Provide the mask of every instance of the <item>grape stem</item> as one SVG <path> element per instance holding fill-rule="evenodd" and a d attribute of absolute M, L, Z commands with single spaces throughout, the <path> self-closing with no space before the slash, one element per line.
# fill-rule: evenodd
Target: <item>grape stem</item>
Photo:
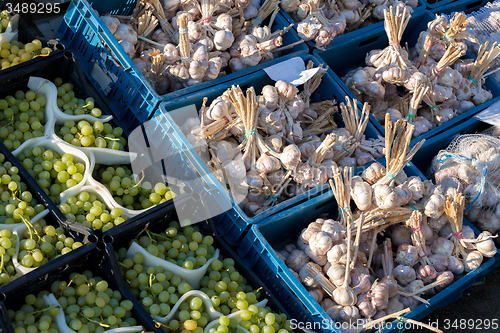
<path fill-rule="evenodd" d="M 108 328 L 111 327 L 111 326 L 98 321 L 93 320 L 89 318 L 85 318 L 89 321 L 100 325 L 100 326 Z M 102 315 L 101 318 L 100 316 L 101 320 L 103 320 Z"/>
<path fill-rule="evenodd" d="M 0 266 L 0 271 L 1 273 L 4 269 L 4 254 L 1 255 Z"/>
<path fill-rule="evenodd" d="M 159 238 L 163 240 L 170 240 L 167 236 L 163 236 L 163 235 L 151 232 L 150 233 L 150 234 Z"/>
<path fill-rule="evenodd" d="M 27 315 L 28 316 L 33 315 L 47 311 L 52 310 L 50 309 L 59 308 L 60 310 L 60 306 L 59 306 L 55 304 L 54 304 L 50 306 L 42 309 L 40 310 L 35 311 Z"/>

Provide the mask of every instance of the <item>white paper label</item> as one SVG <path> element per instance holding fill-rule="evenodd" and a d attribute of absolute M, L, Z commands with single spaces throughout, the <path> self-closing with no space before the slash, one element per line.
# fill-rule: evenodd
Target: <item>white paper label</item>
<path fill-rule="evenodd" d="M 317 73 L 320 68 L 315 68 L 307 70 L 306 69 L 304 61 L 299 57 L 295 57 L 290 59 L 272 66 L 265 68 L 264 70 L 266 73 L 272 80 L 277 81 L 282 80 L 290 83 L 296 86 L 302 85 L 310 79 Z"/>
<path fill-rule="evenodd" d="M 483 111 L 476 115 L 475 118 L 483 122 L 496 126 L 500 126 L 500 101 L 498 101 L 487 108 Z"/>
<path fill-rule="evenodd" d="M 10 20 L 5 32 L 0 34 L 0 44 L 2 44 L 5 42 L 9 42 L 9 43 L 14 40 L 16 40 L 17 42 L 18 36 L 18 35 L 19 14 L 15 14 Z"/>
<path fill-rule="evenodd" d="M 101 89 L 101 91 L 102 89 L 106 95 L 110 92 L 110 85 L 112 81 L 110 78 L 102 69 L 97 63 L 94 63 L 94 66 L 91 72 L 91 75 L 94 79 L 99 85 Z"/>

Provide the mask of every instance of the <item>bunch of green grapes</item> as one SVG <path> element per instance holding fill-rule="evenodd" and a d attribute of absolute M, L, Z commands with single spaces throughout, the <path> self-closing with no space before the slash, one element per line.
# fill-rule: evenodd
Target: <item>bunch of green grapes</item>
<path fill-rule="evenodd" d="M 46 99 L 43 94 L 37 94 L 30 90 L 26 94 L 22 91 L 17 91 L 14 96 L 8 95 L 4 99 L 0 99 L 0 138 L 6 147 L 12 151 L 18 148 L 24 142 L 32 138 L 43 136 L 45 130 L 44 126 L 45 118 L 45 109 Z"/>
<path fill-rule="evenodd" d="M 17 236 L 13 234 L 10 230 L 4 229 L 0 231 L 0 285 L 5 284 L 22 275 L 16 272 L 12 262 L 12 258 L 16 253 L 15 249 L 17 242 Z"/>
<path fill-rule="evenodd" d="M 40 55 L 45 56 L 49 54 L 52 50 L 48 47 L 43 48 L 42 44 L 39 40 L 35 39 L 30 43 L 24 44 L 20 42 L 16 41 L 6 42 L 2 43 L 0 53 L 1 60 L 0 61 L 1 68 L 2 70 L 28 61 Z M 2 24 L 3 26 L 3 19 Z"/>
<path fill-rule="evenodd" d="M 60 210 L 68 219 L 81 223 L 86 226 L 96 229 L 100 229 L 104 232 L 119 224 L 123 223 L 128 217 L 122 215 L 121 209 L 116 207 L 108 211 L 106 204 L 100 201 L 95 194 L 82 191 L 77 195 L 68 197 L 67 202 L 58 206 Z"/>
<path fill-rule="evenodd" d="M 225 333 L 229 332 L 234 333 L 243 333 L 244 331 L 238 328 L 238 325 L 252 333 L 287 333 L 292 331 L 291 324 L 286 315 L 284 314 L 276 314 L 268 307 L 260 309 L 254 305 L 250 305 L 247 310 L 243 311 L 241 315 L 242 320 L 239 324 L 234 318 L 230 319 L 225 316 L 221 316 L 218 320 L 218 325 L 208 330 L 208 333 Z"/>
<path fill-rule="evenodd" d="M 7 10 L 4 10 L 0 12 L 0 33 L 2 33 L 6 31 L 6 27 L 7 28 L 11 18 L 11 16 Z"/>
<path fill-rule="evenodd" d="M 26 228 L 23 234 L 23 238 L 20 242 L 18 258 L 19 263 L 25 267 L 38 267 L 83 245 L 81 242 L 77 242 L 71 237 L 65 235 L 65 230 L 59 227 L 57 228 L 51 225 L 47 225 L 45 219 L 41 219 L 34 223 L 26 222 L 27 230 Z"/>
<path fill-rule="evenodd" d="M 9 162 L 5 160 L 5 156 L 0 153 L 0 223 L 5 224 L 22 223 L 23 220 L 28 221 L 34 216 L 46 209 L 42 204 L 38 204 L 37 200 L 33 198 L 32 192 L 27 191 L 27 185 L 23 182 L 18 174 L 19 170 Z"/>
<path fill-rule="evenodd" d="M 127 143 L 125 138 L 122 135 L 124 130 L 120 127 L 113 128 L 109 123 L 103 123 L 98 120 L 91 125 L 88 121 L 82 120 L 76 123 L 72 120 L 66 120 L 63 126 L 56 126 L 56 133 L 65 141 L 77 147 L 90 147 L 105 148 L 124 151 L 124 147 Z"/>
<path fill-rule="evenodd" d="M 174 306 L 182 295 L 192 290 L 192 287 L 184 280 L 179 276 L 158 266 L 154 267 L 143 265 L 144 256 L 140 253 L 136 253 L 133 257 L 124 259 L 121 263 L 121 272 L 129 287 L 133 295 L 140 300 L 144 308 L 152 315 L 164 316 L 170 313 L 171 308 Z"/>
<path fill-rule="evenodd" d="M 176 196 L 174 192 L 163 183 L 157 183 L 153 188 L 150 182 L 144 182 L 137 174 L 133 174 L 131 170 L 126 166 L 112 166 L 96 165 L 93 174 L 93 178 L 106 186 L 118 204 L 132 210 L 137 210 L 146 209 L 152 206 L 166 202 Z"/>
<path fill-rule="evenodd" d="M 212 256 L 215 251 L 213 245 L 213 238 L 210 236 L 204 236 L 199 232 L 199 228 L 190 226 L 181 229 L 178 222 L 172 221 L 166 231 L 160 234 L 154 233 L 146 229 L 143 231 L 146 235 L 139 234 L 137 238 L 137 243 L 151 254 L 155 256 L 187 269 L 196 269 L 204 265 Z M 120 259 L 125 259 L 127 249 L 121 248 L 118 253 Z"/>
<path fill-rule="evenodd" d="M 90 271 L 86 271 L 81 274 L 77 273 L 70 274 L 70 281 L 56 281 L 51 284 L 50 291 L 45 290 L 38 293 L 38 295 L 30 294 L 25 297 L 25 303 L 18 311 L 8 310 L 8 314 L 15 329 L 15 333 L 28 332 L 58 332 L 58 328 L 53 319 L 60 311 L 64 311 L 66 324 L 73 330 L 78 332 L 101 333 L 114 328 L 136 326 L 137 322 L 132 316 L 133 302 L 123 299 L 121 293 L 117 290 L 112 290 L 104 279 L 93 275 Z M 46 306 L 42 296 L 50 294 L 50 292 L 54 294 L 61 307 L 51 306 Z"/>
<path fill-rule="evenodd" d="M 75 163 L 73 155 L 66 153 L 61 156 L 58 152 L 42 147 L 33 147 L 35 148 L 26 147 L 17 157 L 17 158 L 45 192 L 50 197 L 53 202 L 59 203 L 59 196 L 61 192 L 78 184 L 83 180 L 83 174 L 86 166 L 82 163 Z"/>
<path fill-rule="evenodd" d="M 85 99 L 80 99 L 75 96 L 74 87 L 71 83 L 63 83 L 63 80 L 60 78 L 56 78 L 53 82 L 57 88 L 57 103 L 58 107 L 62 109 L 65 114 L 70 115 L 79 115 L 88 114 L 93 116 L 97 118 L 100 117 L 102 113 L 100 109 L 95 107 L 94 103 L 95 103 L 94 99 L 90 97 Z"/>

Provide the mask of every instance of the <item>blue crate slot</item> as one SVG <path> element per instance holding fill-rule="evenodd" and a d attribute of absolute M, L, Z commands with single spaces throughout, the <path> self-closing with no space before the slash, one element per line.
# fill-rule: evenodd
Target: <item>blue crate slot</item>
<path fill-rule="evenodd" d="M 291 298 L 296 296 L 308 311 L 308 315 L 304 322 L 329 323 L 331 319 L 315 300 L 311 297 L 305 287 L 295 277 L 287 266 L 278 256 L 276 250 L 290 243 L 294 243 L 300 232 L 318 217 L 326 213 L 334 218 L 337 214 L 337 203 L 333 200 L 322 200 L 323 194 L 304 204 L 300 204 L 291 209 L 273 216 L 258 225 L 253 225 L 239 246 L 238 251 L 240 256 L 267 285 L 272 286 L 284 297 Z M 430 306 L 422 304 L 404 317 L 420 320 L 437 309 L 446 305 L 460 297 L 466 289 L 483 276 L 484 273 L 490 271 L 495 261 L 495 258 L 485 258 L 483 264 L 477 269 L 465 275 L 429 300 Z M 404 169 L 408 177 L 415 176 L 425 179 L 424 175 L 410 162 Z M 313 331 L 332 332 L 342 332 L 333 325 L 320 325 Z M 381 331 L 385 333 L 399 331 L 394 324 L 394 329 L 385 328 Z M 464 220 L 464 224 L 472 227 L 468 221 Z"/>
<path fill-rule="evenodd" d="M 315 50 L 313 54 L 330 66 L 329 71 L 346 93 L 353 98 L 356 98 L 350 90 L 340 79 L 349 71 L 366 65 L 365 61 L 365 57 L 372 49 L 384 49 L 388 44 L 388 40 L 384 29 L 381 27 L 357 38 L 334 46 L 325 51 Z M 428 139 L 449 128 L 458 124 L 476 114 L 500 99 L 500 88 L 492 79 L 488 77 L 485 83 L 485 88 L 493 93 L 493 99 L 474 108 L 411 140 L 411 146 L 424 139 Z M 427 11 L 423 11 L 413 16 L 409 23 L 401 40 L 402 44 L 408 43 L 410 47 L 414 46 L 421 31 L 426 30 L 428 22 L 434 19 L 434 15 Z M 374 126 L 383 133 L 385 132 L 383 126 L 376 120 Z M 344 56 L 345 52 L 349 54 L 349 58 Z"/>
<path fill-rule="evenodd" d="M 436 8 L 441 7 L 448 4 L 456 2 L 458 0 L 422 0 L 422 1 L 429 10 L 435 9 Z"/>
<path fill-rule="evenodd" d="M 198 173 L 214 190 L 221 194 L 220 200 L 227 202 L 231 200 L 224 187 L 214 176 L 188 141 L 177 124 L 182 125 L 190 114 L 185 110 L 194 110 L 196 116 L 204 97 L 208 97 L 208 104 L 220 95 L 233 84 L 237 84 L 244 90 L 251 85 L 255 88 L 256 94 L 260 92 L 262 87 L 267 84 L 275 84 L 262 70 L 229 83 L 161 104 L 160 110 L 148 123 L 148 127 L 152 128 L 150 137 L 159 139 L 151 140 L 152 146 L 156 146 L 162 136 L 168 133 L 172 139 L 175 139 L 178 151 L 186 154 Z M 311 197 L 320 193 L 329 192 L 329 184 L 324 184 L 276 205 L 253 217 L 248 217 L 237 204 L 232 203 L 232 208 L 213 218 L 220 233 L 225 236 L 230 244 L 235 244 L 248 228 L 250 224 L 258 223 L 269 216 L 281 211 L 286 210 L 301 202 L 305 202 Z M 339 87 L 330 75 L 326 73 L 320 86 L 312 97 L 311 102 L 321 101 L 334 98 L 341 102 L 345 101 L 345 94 Z M 367 138 L 378 138 L 379 132 L 369 123 L 365 132 Z M 161 144 L 152 150 L 152 156 L 161 156 Z M 317 66 L 320 62 L 312 56 L 308 55 L 303 59 L 307 62 L 311 59 Z"/>
<path fill-rule="evenodd" d="M 484 6 L 489 2 L 493 2 L 493 0 L 459 0 L 457 1 L 450 2 L 442 6 L 431 8 L 432 13 L 439 14 L 451 14 L 454 12 L 463 12 L 468 14 L 479 9 Z"/>
<path fill-rule="evenodd" d="M 153 88 L 119 44 L 98 15 L 109 12 L 124 15 L 130 15 L 135 7 L 136 1 L 119 0 L 109 1 L 89 2 L 85 0 L 73 0 L 70 5 L 57 32 L 58 37 L 68 50 L 74 53 L 76 58 L 82 63 L 83 70 L 94 86 L 99 87 L 99 92 L 103 98 L 119 112 L 116 116 L 124 123 L 135 122 L 144 123 L 152 116 L 160 102 L 170 100 L 205 88 L 212 87 L 248 74 L 254 71 L 293 57 L 307 54 L 308 48 L 304 43 L 296 45 L 291 49 L 273 53 L 276 59 L 242 71 L 226 75 L 215 80 L 209 81 L 160 96 Z M 283 37 L 283 45 L 287 45 L 300 40 L 291 28 Z M 288 24 L 281 14 L 278 14 L 273 24 L 272 31 L 287 27 Z"/>

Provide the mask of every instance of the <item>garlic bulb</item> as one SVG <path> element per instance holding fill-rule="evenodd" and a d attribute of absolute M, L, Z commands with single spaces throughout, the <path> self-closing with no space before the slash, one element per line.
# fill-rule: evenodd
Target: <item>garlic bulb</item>
<path fill-rule="evenodd" d="M 334 305 L 326 310 L 326 312 L 330 317 L 331 319 L 336 321 L 340 320 L 340 316 L 339 314 L 341 310 L 343 307 L 339 305 Z"/>
<path fill-rule="evenodd" d="M 483 231 L 482 233 L 478 235 L 477 239 L 476 248 L 484 257 L 494 257 L 497 252 L 495 244 L 492 239 L 488 237 L 492 237 L 491 233 L 487 231 Z"/>
<path fill-rule="evenodd" d="M 384 209 L 388 209 L 396 207 L 398 202 L 398 195 L 394 188 L 394 187 L 386 185 L 381 184 L 373 186 L 373 198 L 376 205 L 380 208 Z"/>
<path fill-rule="evenodd" d="M 334 301 L 329 298 L 325 298 L 320 302 L 320 306 L 326 311 L 327 310 L 331 307 L 336 305 Z"/>
<path fill-rule="evenodd" d="M 136 45 L 138 41 L 137 38 L 137 33 L 130 25 L 126 24 L 120 24 L 117 28 L 114 34 L 115 38 L 120 42 L 121 41 L 125 41 L 131 44 L 132 45 Z"/>
<path fill-rule="evenodd" d="M 281 167 L 280 161 L 276 158 L 272 156 L 266 155 L 262 155 L 256 162 L 256 167 L 259 172 L 263 174 L 267 174 L 273 171 L 278 171 Z"/>
<path fill-rule="evenodd" d="M 411 267 L 403 265 L 399 265 L 393 269 L 393 274 L 397 281 L 401 283 L 402 285 L 406 285 L 408 284 L 416 279 L 416 275 L 415 270 Z"/>
<path fill-rule="evenodd" d="M 330 263 L 334 264 L 340 264 L 338 263 L 345 264 L 346 262 L 347 248 L 347 244 L 337 244 L 332 247 L 327 253 L 327 258 Z"/>
<path fill-rule="evenodd" d="M 319 253 L 317 252 L 313 252 L 311 248 L 311 245 L 306 245 L 303 249 L 306 254 L 317 264 L 321 266 L 323 266 L 326 264 L 327 260 L 327 259 L 326 255 L 318 255 L 314 253 Z"/>
<path fill-rule="evenodd" d="M 448 220 L 446 214 L 442 214 L 439 218 L 431 218 L 428 220 L 429 224 L 429 225 L 433 230 L 437 231 L 441 230 L 441 229 L 444 225 L 448 223 Z"/>
<path fill-rule="evenodd" d="M 108 15 L 102 15 L 101 18 L 107 27 L 113 35 L 114 35 L 117 30 L 119 25 L 120 25 L 120 21 L 116 18 Z"/>
<path fill-rule="evenodd" d="M 357 322 L 358 319 L 360 319 L 359 309 L 355 306 L 345 306 L 340 309 L 339 314 L 340 321 L 344 322 L 353 323 Z"/>
<path fill-rule="evenodd" d="M 353 290 L 356 294 L 357 295 L 368 293 L 371 288 L 372 283 L 371 283 L 370 279 L 370 275 L 366 274 L 352 274 L 351 283 Z"/>
<path fill-rule="evenodd" d="M 448 265 L 446 270 L 450 271 L 455 275 L 459 275 L 463 274 L 465 268 L 461 260 L 453 256 L 449 256 L 448 258 L 449 260 Z"/>
<path fill-rule="evenodd" d="M 309 291 L 310 296 L 317 302 L 319 303 L 323 298 L 323 290 L 321 287 Z"/>
<path fill-rule="evenodd" d="M 444 282 L 443 282 L 434 288 L 436 292 L 438 292 L 444 289 L 453 282 L 454 277 L 452 273 L 448 271 L 446 271 L 441 273 L 436 277 L 436 281 L 437 281 L 445 279 L 447 280 Z"/>
<path fill-rule="evenodd" d="M 345 267 L 339 264 L 334 263 L 333 262 L 331 266 L 328 270 L 327 275 L 334 284 L 338 287 L 342 286 L 344 283 L 346 271 Z M 351 280 L 349 277 L 348 283 L 350 284 Z M 335 302 L 339 303 L 337 300 Z"/>
<path fill-rule="evenodd" d="M 453 242 L 449 240 L 442 237 L 437 237 L 432 244 L 431 249 L 433 253 L 438 254 L 442 254 L 447 256 L 451 256 L 453 252 L 454 248 L 454 246 Z"/>
<path fill-rule="evenodd" d="M 449 261 L 449 257 L 443 254 L 433 254 L 428 257 L 428 258 L 436 270 L 438 272 L 442 272 L 447 270 L 448 269 Z"/>
<path fill-rule="evenodd" d="M 345 232 L 344 228 L 339 222 L 332 220 L 329 219 L 324 222 L 321 227 L 321 231 L 322 231 L 328 234 L 332 240 L 332 245 L 336 245 L 341 242 L 344 238 L 344 232 Z"/>
<path fill-rule="evenodd" d="M 220 30 L 215 33 L 213 41 L 215 48 L 219 51 L 226 51 L 234 42 L 234 37 L 231 31 L 225 30 Z"/>
<path fill-rule="evenodd" d="M 362 178 L 368 183 L 372 185 L 374 184 L 383 177 L 385 176 L 386 171 L 384 166 L 377 162 L 371 164 L 368 168 L 364 170 L 362 174 Z"/>
<path fill-rule="evenodd" d="M 310 259 L 307 255 L 306 255 L 304 251 L 298 250 L 293 250 L 290 254 L 286 259 L 286 265 L 291 269 L 296 272 L 299 272 L 302 267 L 311 260 Z"/>
<path fill-rule="evenodd" d="M 305 243 L 309 244 L 309 239 L 316 233 L 320 231 L 321 231 L 322 226 L 323 225 L 317 222 L 311 222 L 306 229 L 302 234 L 302 237 Z"/>
<path fill-rule="evenodd" d="M 396 256 L 395 261 L 399 264 L 412 267 L 419 261 L 419 249 L 414 246 L 407 244 L 403 244 L 398 247 L 398 251 Z"/>
<path fill-rule="evenodd" d="M 357 182 L 351 190 L 351 196 L 359 210 L 369 210 L 371 206 L 372 202 L 372 188 L 368 183 L 364 182 Z"/>
<path fill-rule="evenodd" d="M 424 184 L 420 178 L 416 176 L 411 176 L 413 177 L 409 177 L 405 183 L 405 186 L 411 191 L 412 195 L 412 200 L 418 200 L 422 198 L 424 194 L 425 189 Z"/>
<path fill-rule="evenodd" d="M 432 282 L 436 277 L 437 273 L 435 269 L 432 265 L 427 265 L 423 266 L 420 266 L 417 270 L 417 276 L 416 274 L 417 279 L 421 280 L 425 283 L 423 284 L 428 284 Z"/>
<path fill-rule="evenodd" d="M 473 251 L 469 253 L 468 253 L 466 259 L 465 257 L 464 265 L 466 274 L 467 273 L 479 267 L 481 264 L 483 260 L 483 256 L 481 252 L 477 251 Z"/>
<path fill-rule="evenodd" d="M 386 285 L 377 281 L 375 281 L 370 291 L 369 296 L 371 299 L 372 305 L 378 310 L 382 310 L 386 308 L 387 308 L 389 299 L 388 289 Z"/>
<path fill-rule="evenodd" d="M 392 230 L 392 242 L 395 247 L 397 247 L 402 246 L 402 245 L 411 243 L 411 235 L 409 229 L 404 225 L 396 225 Z"/>
<path fill-rule="evenodd" d="M 397 297 L 394 297 L 389 299 L 387 308 L 385 310 L 387 314 L 391 314 L 402 310 L 404 309 L 403 303 L 402 305 L 401 303 Z"/>
<path fill-rule="evenodd" d="M 425 208 L 425 215 L 431 218 L 439 218 L 444 212 L 444 196 L 438 193 L 434 193 L 427 201 L 424 206 Z"/>
<path fill-rule="evenodd" d="M 322 231 L 321 231 L 312 235 L 312 236 L 309 240 L 309 245 L 314 256 L 322 256 L 326 255 L 329 250 L 331 249 L 332 245 L 332 240 L 328 234 Z"/>

